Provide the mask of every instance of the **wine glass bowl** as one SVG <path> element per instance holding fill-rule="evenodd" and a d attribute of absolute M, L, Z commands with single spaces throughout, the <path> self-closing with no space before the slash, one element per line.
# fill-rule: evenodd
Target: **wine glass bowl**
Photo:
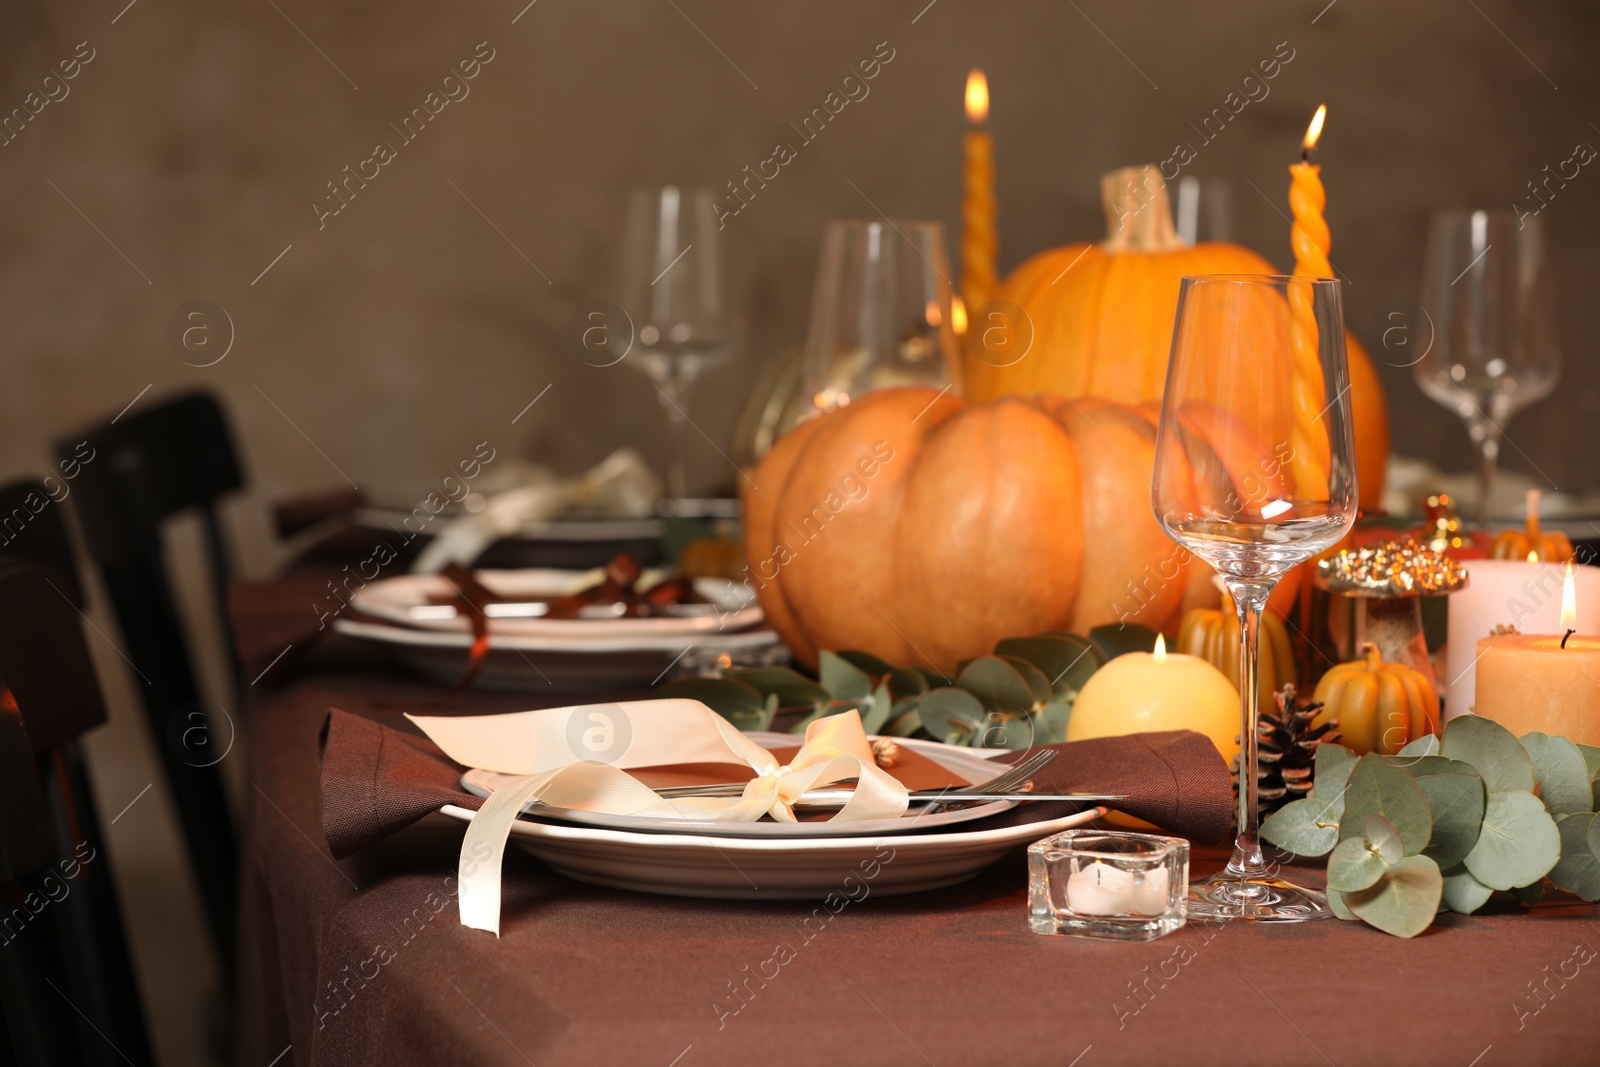
<path fill-rule="evenodd" d="M 659 189 L 635 191 L 630 201 L 624 247 L 621 303 L 632 320 L 634 343 L 629 362 L 653 382 L 669 425 L 666 482 L 668 500 L 682 499 L 687 491 L 685 440 L 692 389 L 704 371 L 727 360 L 731 353 L 731 322 L 726 308 L 719 232 L 712 197 L 708 191 L 665 186 Z"/>
<path fill-rule="evenodd" d="M 1560 376 L 1560 361 L 1545 236 L 1540 218 L 1532 215 L 1518 219 L 1511 211 L 1439 211 L 1432 218 L 1422 281 L 1421 303 L 1431 326 L 1431 343 L 1413 367 L 1414 378 L 1424 393 L 1462 418 L 1478 451 L 1478 518 L 1486 526 L 1491 514 L 1494 477 L 1504 426 L 1515 412 L 1551 394 Z"/>
<path fill-rule="evenodd" d="M 852 398 L 875 389 L 900 385 L 930 385 L 941 389 L 957 381 L 959 349 L 952 323 L 952 293 L 942 225 L 937 222 L 838 220 L 828 223 L 823 239 L 804 358 L 803 387 L 815 410 L 824 411 L 849 403 Z"/>
<path fill-rule="evenodd" d="M 1156 517 L 1171 538 L 1218 570 L 1240 616 L 1242 689 L 1238 829 L 1233 856 L 1222 874 L 1191 887 L 1190 913 L 1220 920 L 1301 921 L 1330 915 L 1324 896 L 1277 878 L 1263 860 L 1258 833 L 1256 717 L 1260 615 L 1275 584 L 1285 573 L 1339 542 L 1354 521 L 1358 501 L 1348 374 L 1339 283 L 1331 278 L 1213 274 L 1182 279 L 1151 486 Z"/>

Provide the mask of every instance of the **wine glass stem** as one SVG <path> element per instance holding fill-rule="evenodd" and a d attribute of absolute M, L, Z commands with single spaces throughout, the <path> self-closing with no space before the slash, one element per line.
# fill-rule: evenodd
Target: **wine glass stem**
<path fill-rule="evenodd" d="M 692 388 L 692 381 L 684 378 L 671 377 L 658 385 L 658 392 L 667 420 L 666 495 L 668 500 L 681 500 L 687 496 L 686 469 L 687 434 L 688 420 L 687 409 Z"/>
<path fill-rule="evenodd" d="M 1234 579 L 1227 581 L 1240 621 L 1241 741 L 1239 784 L 1237 804 L 1237 833 L 1234 850 L 1225 873 L 1241 880 L 1265 876 L 1267 869 L 1262 855 L 1258 831 L 1259 817 L 1258 741 L 1256 723 L 1258 703 L 1260 619 L 1274 582 L 1260 583 Z"/>
<path fill-rule="evenodd" d="M 1497 468 L 1497 462 L 1503 431 L 1494 420 L 1487 418 L 1476 418 L 1469 423 L 1469 432 L 1478 450 L 1478 525 L 1487 528 L 1492 512 L 1492 496 Z"/>

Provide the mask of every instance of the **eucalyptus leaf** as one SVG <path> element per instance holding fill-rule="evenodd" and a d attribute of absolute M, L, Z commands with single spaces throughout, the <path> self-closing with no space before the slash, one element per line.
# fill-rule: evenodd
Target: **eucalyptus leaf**
<path fill-rule="evenodd" d="M 1528 791 L 1492 792 L 1488 798 L 1480 838 L 1463 862 L 1476 879 L 1492 889 L 1507 890 L 1531 884 L 1547 875 L 1561 858 L 1561 841 L 1557 826 L 1538 798 Z"/>
<path fill-rule="evenodd" d="M 985 708 L 1004 714 L 1018 714 L 1030 711 L 1035 703 L 1033 689 L 1012 664 L 999 657 L 989 656 L 973 659 L 958 675 L 956 685 L 974 696 Z"/>
<path fill-rule="evenodd" d="M 661 687 L 653 695 L 660 698 L 682 698 L 700 701 L 744 732 L 768 729 L 771 722 L 767 699 L 755 687 L 733 678 L 719 678 L 689 678 L 677 679 Z"/>
<path fill-rule="evenodd" d="M 1100 650 L 1107 660 L 1132 652 L 1149 652 L 1153 650 L 1157 636 L 1156 631 L 1137 623 L 1118 623 L 1102 625 L 1091 630 L 1088 637 Z"/>
<path fill-rule="evenodd" d="M 1054 700 L 1045 704 L 1037 713 L 1038 725 L 1038 743 L 1045 744 L 1065 742 L 1073 705 L 1059 700 Z"/>
<path fill-rule="evenodd" d="M 1354 914 L 1379 929 L 1399 937 L 1413 937 L 1427 929 L 1438 912 L 1443 890 L 1443 878 L 1438 865 L 1427 856 L 1413 855 L 1403 859 L 1368 889 L 1345 895 L 1345 903 Z"/>
<path fill-rule="evenodd" d="M 1360 921 L 1360 917 L 1350 911 L 1345 899 L 1344 894 L 1337 890 L 1330 889 L 1325 894 L 1330 907 L 1336 918 L 1347 921 Z"/>
<path fill-rule="evenodd" d="M 828 704 L 832 697 L 828 690 L 793 670 L 785 667 L 771 667 L 724 672 L 724 678 L 731 678 L 751 686 L 763 695 L 774 694 L 778 697 L 779 707 L 784 709 L 809 708 L 813 709 Z"/>
<path fill-rule="evenodd" d="M 987 712 L 977 697 L 964 689 L 948 687 L 932 689 L 918 698 L 918 710 L 923 726 L 935 739 L 948 742 L 965 738 L 981 729 Z"/>
<path fill-rule="evenodd" d="M 925 686 L 924 692 L 933 689 L 954 686 L 954 679 L 941 673 L 920 667 L 914 667 L 910 669 L 921 678 Z"/>
<path fill-rule="evenodd" d="M 1367 848 L 1379 855 L 1386 864 L 1392 866 L 1398 864 L 1405 854 L 1403 842 L 1394 824 L 1383 815 L 1375 814 L 1368 818 L 1363 830 L 1363 840 Z"/>
<path fill-rule="evenodd" d="M 1527 886 L 1513 888 L 1507 892 L 1522 905 L 1530 907 L 1537 904 L 1542 900 L 1546 883 L 1544 879 L 1540 880 Z"/>
<path fill-rule="evenodd" d="M 919 710 L 915 702 L 911 702 L 911 706 L 907 709 L 896 714 L 884 728 L 883 733 L 889 736 L 898 737 L 909 737 L 924 729 Z"/>
<path fill-rule="evenodd" d="M 1399 757 L 1419 757 L 1436 755 L 1440 753 L 1441 743 L 1439 737 L 1434 734 L 1425 734 L 1409 742 L 1395 754 Z"/>
<path fill-rule="evenodd" d="M 1527 752 L 1513 734 L 1492 720 L 1469 714 L 1452 719 L 1446 726 L 1441 744 L 1441 755 L 1471 764 L 1483 778 L 1489 794 L 1519 791 L 1532 793 L 1534 789 L 1534 768 Z"/>
<path fill-rule="evenodd" d="M 1443 872 L 1443 901 L 1450 910 L 1462 914 L 1473 914 L 1491 898 L 1493 891 L 1473 877 L 1463 864 Z"/>
<path fill-rule="evenodd" d="M 1392 823 L 1401 837 L 1406 855 L 1416 855 L 1427 847 L 1432 831 L 1432 817 L 1425 795 L 1409 774 L 1375 754 L 1366 754 L 1355 764 L 1344 793 L 1344 808 L 1339 825 L 1339 838 L 1361 836 L 1370 815 L 1381 814 Z"/>
<path fill-rule="evenodd" d="M 1079 635 L 1048 634 L 1035 637 L 1006 639 L 995 645 L 995 652 L 1000 655 L 1025 659 L 1037 666 L 1049 681 L 1054 695 L 1067 698 L 1075 696 L 1102 662 L 1094 645 Z"/>
<path fill-rule="evenodd" d="M 1595 810 L 1590 776 L 1583 754 L 1573 742 L 1564 737 L 1534 732 L 1521 736 L 1520 742 L 1531 758 L 1538 783 L 1538 795 L 1552 814 L 1565 814 Z"/>
<path fill-rule="evenodd" d="M 1342 892 L 1356 892 L 1370 888 L 1389 870 L 1390 864 L 1361 839 L 1352 837 L 1339 842 L 1328 857 L 1327 888 Z M 1398 845 L 1398 835 L 1394 839 Z"/>
<path fill-rule="evenodd" d="M 886 681 L 880 684 L 874 692 L 870 709 L 862 712 L 862 727 L 868 735 L 880 734 L 890 717 L 895 704 L 888 685 Z"/>
<path fill-rule="evenodd" d="M 986 718 L 982 728 L 971 737 L 970 744 L 974 747 L 1001 748 L 1017 750 L 1030 748 L 1036 743 L 1035 716 L 1031 714 L 1006 714 L 990 713 Z"/>
<path fill-rule="evenodd" d="M 1339 840 L 1340 814 L 1331 803 L 1319 798 L 1307 797 L 1292 802 L 1270 815 L 1262 823 L 1260 829 L 1261 836 L 1273 844 L 1302 856 L 1320 856 L 1328 853 Z"/>
<path fill-rule="evenodd" d="M 1600 900 L 1600 823 L 1593 812 L 1567 815 L 1558 824 L 1562 857 L 1548 875 L 1556 886 L 1589 902 Z"/>
<path fill-rule="evenodd" d="M 1585 762 L 1588 776 L 1592 782 L 1600 778 L 1600 747 L 1578 744 L 1577 747 Z"/>
<path fill-rule="evenodd" d="M 1041 669 L 1027 659 L 1017 656 L 1004 655 L 999 656 L 1012 666 L 1023 678 L 1032 692 L 1034 707 L 1040 706 L 1051 699 L 1054 694 L 1049 680 Z"/>
<path fill-rule="evenodd" d="M 1470 764 L 1437 756 L 1427 756 L 1414 761 L 1404 768 L 1415 780 L 1428 801 L 1433 821 L 1432 835 L 1428 846 L 1423 851 L 1446 871 L 1461 863 L 1477 842 L 1480 832 L 1487 795 L 1483 780 Z"/>
<path fill-rule="evenodd" d="M 1311 796 L 1327 800 L 1342 814 L 1344 807 L 1344 793 L 1349 777 L 1355 766 L 1358 758 L 1354 752 L 1337 744 L 1319 744 L 1315 750 L 1313 787 Z"/>
<path fill-rule="evenodd" d="M 819 657 L 819 680 L 822 687 L 828 691 L 834 700 L 852 700 L 860 698 L 870 698 L 875 687 L 875 678 L 844 657 L 831 651 L 822 650 Z"/>
<path fill-rule="evenodd" d="M 896 697 L 916 696 L 930 688 L 919 673 L 913 670 L 895 666 L 870 653 L 854 650 L 843 650 L 838 653 L 839 657 L 861 670 L 874 679 L 888 677 L 891 690 Z"/>

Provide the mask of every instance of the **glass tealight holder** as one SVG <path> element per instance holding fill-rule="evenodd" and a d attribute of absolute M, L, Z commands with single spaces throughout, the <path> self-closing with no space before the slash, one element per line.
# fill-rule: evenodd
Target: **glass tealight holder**
<path fill-rule="evenodd" d="M 1152 941 L 1186 924 L 1189 856 L 1189 842 L 1176 837 L 1090 830 L 1071 830 L 1037 841 L 1028 848 L 1030 927 L 1039 934 L 1069 934 L 1133 941 Z"/>

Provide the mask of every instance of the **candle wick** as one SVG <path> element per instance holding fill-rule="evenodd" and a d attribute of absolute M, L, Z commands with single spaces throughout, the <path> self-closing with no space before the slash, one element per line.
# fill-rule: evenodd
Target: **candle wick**
<path fill-rule="evenodd" d="M 1311 151 L 1310 149 L 1303 147 L 1301 157 L 1301 163 L 1305 164 L 1309 163 Z"/>
<path fill-rule="evenodd" d="M 1563 637 L 1560 647 L 1565 650 L 1567 641 L 1576 631 L 1572 629 L 1568 629 Z"/>

